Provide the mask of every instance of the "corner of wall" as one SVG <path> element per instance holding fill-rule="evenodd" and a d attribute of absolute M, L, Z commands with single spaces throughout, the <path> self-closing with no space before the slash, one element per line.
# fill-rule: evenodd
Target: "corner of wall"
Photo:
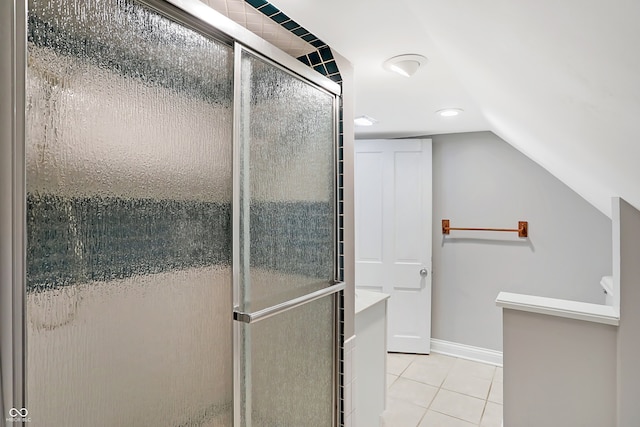
<path fill-rule="evenodd" d="M 613 267 L 619 269 L 618 279 L 614 278 L 614 283 L 619 282 L 618 298 L 620 311 L 620 321 L 617 338 L 617 426 L 622 427 L 628 427 L 635 426 L 640 418 L 640 407 L 636 404 L 640 394 L 640 372 L 637 368 L 637 361 L 640 354 L 640 342 L 637 335 L 640 330 L 640 287 L 638 283 L 640 279 L 640 264 L 637 257 L 640 252 L 640 211 L 619 197 L 613 199 L 614 249 L 619 251 L 619 264 Z"/>
<path fill-rule="evenodd" d="M 612 197 L 612 241 L 613 245 L 612 250 L 612 264 L 613 286 L 613 296 L 614 306 L 618 311 L 618 315 L 620 308 L 620 273 L 621 253 L 620 249 L 621 239 L 621 229 L 620 208 L 622 200 L 618 197 Z"/>

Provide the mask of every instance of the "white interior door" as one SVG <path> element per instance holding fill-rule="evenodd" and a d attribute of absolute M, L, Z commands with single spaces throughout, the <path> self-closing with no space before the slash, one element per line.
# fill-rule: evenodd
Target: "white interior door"
<path fill-rule="evenodd" d="M 431 220 L 432 174 L 431 139 L 413 139 L 409 140 L 356 140 L 355 169 L 355 223 L 356 287 L 379 291 L 389 294 L 388 351 L 415 353 L 430 353 L 431 307 Z"/>

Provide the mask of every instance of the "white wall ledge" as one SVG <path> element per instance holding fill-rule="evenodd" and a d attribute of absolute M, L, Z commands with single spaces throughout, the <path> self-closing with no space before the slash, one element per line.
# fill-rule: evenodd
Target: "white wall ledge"
<path fill-rule="evenodd" d="M 355 313 L 357 314 L 364 310 L 369 308 L 380 302 L 390 298 L 389 294 L 357 288 L 356 287 L 355 294 Z"/>
<path fill-rule="evenodd" d="M 505 292 L 500 292 L 496 300 L 496 305 L 503 308 L 530 312 L 554 316 L 580 320 L 617 326 L 619 325 L 619 312 L 612 306 L 580 302 L 576 301 L 558 299 Z"/>

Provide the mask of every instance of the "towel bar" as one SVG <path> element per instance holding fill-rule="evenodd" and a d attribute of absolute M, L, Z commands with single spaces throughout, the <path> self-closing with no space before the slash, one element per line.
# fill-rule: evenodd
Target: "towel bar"
<path fill-rule="evenodd" d="M 519 221 L 517 229 L 490 228 L 472 228 L 450 227 L 450 220 L 446 219 L 442 219 L 442 233 L 448 235 L 451 230 L 477 231 L 486 231 L 509 232 L 517 232 L 519 237 L 528 237 L 528 221 Z"/>

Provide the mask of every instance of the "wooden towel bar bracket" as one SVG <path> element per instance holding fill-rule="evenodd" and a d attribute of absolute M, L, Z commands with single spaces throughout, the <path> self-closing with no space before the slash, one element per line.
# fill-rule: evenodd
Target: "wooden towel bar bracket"
<path fill-rule="evenodd" d="M 478 231 L 486 231 L 509 232 L 517 232 L 519 237 L 528 237 L 528 221 L 519 221 L 517 229 L 488 228 L 458 228 L 450 227 L 450 220 L 446 219 L 442 219 L 442 233 L 448 235 L 451 230 Z"/>

